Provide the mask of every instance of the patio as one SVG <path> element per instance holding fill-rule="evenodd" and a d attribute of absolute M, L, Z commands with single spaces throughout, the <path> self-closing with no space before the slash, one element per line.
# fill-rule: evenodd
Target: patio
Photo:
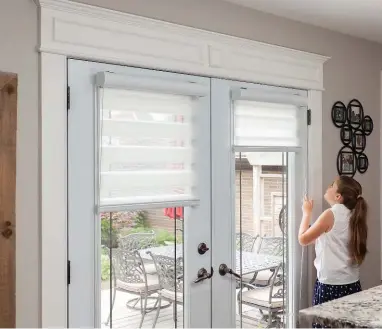
<path fill-rule="evenodd" d="M 153 271 L 153 259 L 155 263 L 155 272 L 149 272 L 148 277 L 153 275 L 158 276 L 163 285 L 163 291 L 172 291 L 176 288 L 179 293 L 183 292 L 182 278 L 183 274 L 183 244 L 175 244 L 160 246 L 155 246 L 155 236 L 154 232 L 133 234 L 120 238 L 118 248 L 114 248 L 112 253 L 115 269 L 114 273 L 118 273 L 116 281 L 121 290 L 117 290 L 113 310 L 111 327 L 118 328 L 139 328 L 141 321 L 140 302 L 134 309 L 126 307 L 126 303 L 135 299 L 137 295 L 133 293 L 136 276 L 141 277 L 143 269 Z M 256 294 L 245 292 L 246 296 L 242 306 L 243 314 L 242 324 L 239 314 L 237 317 L 237 327 L 251 328 L 256 327 L 267 327 L 268 322 L 262 318 L 259 308 L 267 315 L 272 304 L 272 313 L 281 311 L 284 306 L 280 292 L 280 285 L 283 281 L 283 276 L 279 276 L 278 271 L 283 261 L 281 254 L 283 247 L 283 237 L 261 237 L 257 248 L 253 251 L 257 238 L 247 234 L 237 235 L 236 266 L 235 271 L 243 275 L 243 285 L 255 282 L 266 289 L 275 285 L 271 303 L 269 292 L 262 293 L 262 287 Z M 177 324 L 174 324 L 173 307 L 161 308 L 155 328 L 162 328 L 183 327 L 183 307 L 178 304 L 176 312 Z M 113 298 L 110 288 L 110 282 L 107 278 L 102 282 L 101 295 L 101 324 L 105 328 L 110 326 L 108 319 Z M 142 326 L 144 328 L 152 327 L 156 316 L 156 310 L 146 314 Z M 149 299 L 147 309 L 154 306 L 156 299 Z M 107 252 L 104 256 L 107 264 L 109 264 Z M 139 284 L 149 284 L 150 281 L 143 281 Z M 174 274 L 174 267 L 177 274 L 175 281 Z M 278 317 L 271 316 L 277 322 Z M 177 262 L 172 258 L 176 255 Z M 235 313 L 239 313 L 238 306 Z M 254 278 L 259 272 L 260 276 Z M 157 296 L 154 291 L 153 298 Z M 168 300 L 173 300 L 173 296 Z"/>
<path fill-rule="evenodd" d="M 126 301 L 137 296 L 124 292 L 118 291 L 116 297 L 112 319 L 112 328 L 138 328 L 141 318 L 140 310 L 131 310 L 126 307 Z M 259 311 L 243 306 L 243 313 L 253 318 L 253 320 L 245 318 L 243 318 L 243 328 L 267 327 L 267 323 L 261 320 L 261 316 Z M 173 313 L 173 309 L 171 305 L 170 307 L 161 310 L 156 326 L 156 328 L 174 328 Z M 103 289 L 101 295 L 101 320 L 102 328 L 110 328 L 105 323 L 109 314 L 110 296 L 110 289 Z M 155 311 L 146 315 L 142 328 L 152 328 L 153 321 L 155 317 Z M 177 312 L 178 321 L 177 325 L 178 329 L 183 327 L 183 307 L 178 305 Z M 240 319 L 237 315 L 237 327 L 240 327 Z"/>

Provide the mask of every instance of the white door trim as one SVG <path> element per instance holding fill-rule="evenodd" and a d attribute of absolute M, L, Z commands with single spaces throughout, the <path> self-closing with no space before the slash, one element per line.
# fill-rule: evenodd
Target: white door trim
<path fill-rule="evenodd" d="M 323 56 L 202 30 L 178 25 L 72 2 L 68 0 L 39 0 L 40 10 L 41 98 L 41 238 L 42 261 L 41 274 L 42 290 L 41 294 L 42 320 L 42 327 L 67 327 L 67 321 L 67 177 L 67 115 L 66 98 L 67 74 L 66 61 L 68 57 L 192 74 L 306 89 L 309 91 L 309 106 L 312 110 L 312 124 L 309 134 L 311 143 L 310 147 L 316 157 L 322 159 L 322 142 L 319 137 L 322 133 L 322 117 L 323 64 L 330 58 Z M 322 164 L 311 161 L 310 171 L 311 185 L 310 195 L 319 203 L 322 198 Z M 317 204 L 316 210 L 321 211 L 321 204 Z"/>

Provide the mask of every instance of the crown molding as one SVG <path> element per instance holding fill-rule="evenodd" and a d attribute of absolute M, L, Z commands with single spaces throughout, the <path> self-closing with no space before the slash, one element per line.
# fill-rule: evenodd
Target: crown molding
<path fill-rule="evenodd" d="M 323 64 L 330 58 L 324 56 L 217 33 L 179 25 L 65 0 L 38 0 L 41 13 L 41 26 L 40 51 L 91 60 L 193 74 L 307 89 L 323 90 Z"/>

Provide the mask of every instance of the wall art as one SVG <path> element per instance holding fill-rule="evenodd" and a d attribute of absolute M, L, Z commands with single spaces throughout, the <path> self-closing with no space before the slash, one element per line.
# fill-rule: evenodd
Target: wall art
<path fill-rule="evenodd" d="M 352 148 L 348 146 L 343 146 L 340 150 L 337 157 L 337 170 L 340 175 L 346 175 L 352 177 L 355 175 L 357 167 L 357 159 L 356 155 L 352 149 Z"/>
<path fill-rule="evenodd" d="M 360 153 L 362 154 L 357 155 L 357 168 L 360 173 L 363 173 L 367 171 L 368 167 L 368 158 L 365 153 Z"/>
<path fill-rule="evenodd" d="M 339 175 L 347 175 L 353 177 L 357 171 L 362 174 L 367 171 L 369 164 L 367 155 L 365 154 L 367 137 L 372 133 L 374 127 L 372 118 L 368 115 L 365 115 L 363 106 L 360 101 L 356 99 L 352 99 L 347 106 L 341 101 L 336 101 L 332 107 L 331 115 L 333 124 L 338 128 L 340 128 L 340 138 L 343 145 L 337 156 L 337 170 Z"/>
<path fill-rule="evenodd" d="M 349 124 L 355 129 L 357 129 L 361 127 L 364 117 L 364 113 L 362 104 L 358 101 L 359 100 L 354 99 L 349 102 L 349 103 L 347 107 L 347 119 Z"/>
<path fill-rule="evenodd" d="M 340 128 L 344 126 L 347 120 L 347 109 L 344 103 L 338 101 L 333 105 L 331 114 L 332 118 L 332 121 L 336 127 Z"/>
<path fill-rule="evenodd" d="M 366 146 L 366 136 L 364 132 L 362 130 L 358 129 L 352 132 L 352 147 L 355 153 L 359 154 L 364 152 L 363 151 L 365 150 Z"/>
<path fill-rule="evenodd" d="M 362 128 L 366 136 L 368 136 L 372 133 L 373 129 L 373 121 L 371 117 L 367 115 L 364 118 L 362 125 Z"/>
<path fill-rule="evenodd" d="M 352 143 L 353 141 L 353 137 L 352 139 L 353 133 L 352 128 L 349 124 L 345 124 L 341 129 L 340 135 L 342 143 L 346 146 Z"/>

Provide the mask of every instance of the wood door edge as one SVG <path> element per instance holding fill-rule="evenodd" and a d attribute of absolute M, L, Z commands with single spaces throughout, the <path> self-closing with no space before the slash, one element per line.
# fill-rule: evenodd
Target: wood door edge
<path fill-rule="evenodd" d="M 15 328 L 16 324 L 16 297 L 15 293 L 16 289 L 16 166 L 17 156 L 16 147 L 18 98 L 18 75 L 14 73 L 10 73 L 0 72 L 0 99 L 2 112 L 0 116 L 1 130 L 1 138 L 4 138 L 5 147 L 3 148 L 2 161 L 6 156 L 8 160 L 4 162 L 1 173 L 2 177 L 6 177 L 6 180 L 2 180 L 2 184 L 11 184 L 12 188 L 2 189 L 1 193 L 12 193 L 12 203 L 8 197 L 3 199 L 10 201 L 6 204 L 0 206 L 1 210 L 12 224 L 13 233 L 9 238 L 0 236 L 0 244 L 2 245 L 0 251 L 0 313 L 0 327 L 11 328 Z"/>

